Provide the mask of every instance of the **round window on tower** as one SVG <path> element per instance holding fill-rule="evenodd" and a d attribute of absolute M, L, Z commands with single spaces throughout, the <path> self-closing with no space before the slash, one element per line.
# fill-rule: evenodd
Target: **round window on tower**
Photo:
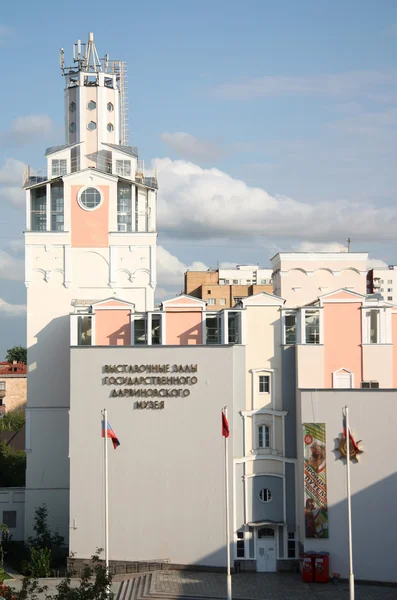
<path fill-rule="evenodd" d="M 81 207 L 85 210 L 90 211 L 97 209 L 101 205 L 102 201 L 102 196 L 100 192 L 97 188 L 92 187 L 88 187 L 81 191 L 78 198 L 78 202 Z"/>
<path fill-rule="evenodd" d="M 114 128 L 113 124 L 112 123 L 108 123 L 107 126 L 108 133 L 109 132 L 113 132 Z"/>
<path fill-rule="evenodd" d="M 70 112 L 75 112 L 76 110 L 76 104 L 75 102 L 71 102 L 69 106 L 70 110 Z"/>
<path fill-rule="evenodd" d="M 272 500 L 272 496 L 271 492 L 268 488 L 264 488 L 260 490 L 259 494 L 259 498 L 261 502 L 266 503 L 270 502 Z"/>
<path fill-rule="evenodd" d="M 91 121 L 90 121 L 87 126 L 88 130 L 93 131 L 95 130 L 97 126 L 95 122 Z"/>
<path fill-rule="evenodd" d="M 76 131 L 76 125 L 73 121 L 72 124 L 71 122 L 69 126 L 69 130 L 72 134 L 73 133 Z"/>
<path fill-rule="evenodd" d="M 90 110 L 91 111 L 96 109 L 96 102 L 91 100 L 92 101 L 89 101 L 87 106 L 88 110 Z"/>
<path fill-rule="evenodd" d="M 114 110 L 114 107 L 112 103 L 110 102 L 109 101 L 107 105 L 107 109 L 110 113 L 111 112 Z"/>

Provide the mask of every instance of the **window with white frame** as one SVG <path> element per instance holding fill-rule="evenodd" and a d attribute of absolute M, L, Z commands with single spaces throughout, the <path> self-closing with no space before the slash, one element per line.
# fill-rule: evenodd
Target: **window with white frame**
<path fill-rule="evenodd" d="M 241 312 L 237 312 L 227 311 L 228 329 L 228 344 L 235 343 L 241 343 Z"/>
<path fill-rule="evenodd" d="M 210 305 L 215 305 L 216 303 L 216 299 L 214 298 L 208 298 L 207 300 L 207 304 Z"/>
<path fill-rule="evenodd" d="M 268 375 L 259 375 L 258 380 L 258 385 L 259 393 L 269 393 L 270 391 L 270 376 Z"/>
<path fill-rule="evenodd" d="M 31 231 L 46 231 L 47 228 L 46 223 L 46 211 L 47 203 L 46 190 L 46 186 L 41 186 L 31 190 Z"/>
<path fill-rule="evenodd" d="M 146 322 L 146 317 L 139 317 L 134 319 L 133 326 L 133 345 L 147 345 Z"/>
<path fill-rule="evenodd" d="M 370 310 L 369 313 L 369 320 L 370 338 L 370 342 L 371 344 L 375 344 L 379 343 L 379 323 L 380 311 L 378 310 Z"/>
<path fill-rule="evenodd" d="M 318 310 L 307 309 L 304 311 L 305 339 L 306 344 L 320 344 L 320 311 Z"/>
<path fill-rule="evenodd" d="M 285 334 L 285 344 L 287 345 L 296 344 L 297 340 L 297 313 L 286 313 L 284 318 Z"/>
<path fill-rule="evenodd" d="M 64 186 L 62 180 L 51 185 L 51 231 L 64 231 Z"/>
<path fill-rule="evenodd" d="M 244 532 L 243 530 L 239 530 L 236 535 L 237 539 L 236 540 L 236 544 L 237 558 L 244 558 L 245 556 Z"/>
<path fill-rule="evenodd" d="M 257 438 L 258 448 L 260 448 L 265 449 L 270 448 L 271 443 L 270 436 L 271 435 L 270 426 L 265 424 L 259 424 L 257 427 Z"/>
<path fill-rule="evenodd" d="M 67 173 L 67 160 L 65 159 L 53 159 L 51 163 L 51 167 L 52 177 L 56 177 L 66 175 Z"/>
<path fill-rule="evenodd" d="M 213 344 L 221 344 L 221 329 L 220 314 L 209 314 L 207 313 L 205 322 L 206 324 L 206 344 L 210 345 Z"/>
<path fill-rule="evenodd" d="M 389 284 L 392 284 L 393 282 L 393 280 L 387 280 L 388 285 Z"/>
<path fill-rule="evenodd" d="M 224 298 L 220 298 L 220 305 L 225 306 L 226 304 L 226 299 Z"/>
<path fill-rule="evenodd" d="M 132 192 L 131 185 L 122 183 L 119 180 L 117 187 L 117 227 L 119 232 L 132 232 Z"/>
<path fill-rule="evenodd" d="M 122 176 L 126 177 L 130 177 L 131 175 L 131 161 L 129 160 L 116 160 L 116 174 Z"/>

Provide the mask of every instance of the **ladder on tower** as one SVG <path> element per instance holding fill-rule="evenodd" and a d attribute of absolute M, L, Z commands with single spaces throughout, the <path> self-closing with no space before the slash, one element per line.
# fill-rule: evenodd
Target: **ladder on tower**
<path fill-rule="evenodd" d="M 120 143 L 123 145 L 128 145 L 128 82 L 127 63 L 123 61 L 119 61 L 120 75 L 120 139 Z"/>

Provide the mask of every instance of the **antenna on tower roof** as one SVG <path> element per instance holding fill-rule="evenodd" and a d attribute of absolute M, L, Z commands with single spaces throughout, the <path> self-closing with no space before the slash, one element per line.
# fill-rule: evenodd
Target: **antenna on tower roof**
<path fill-rule="evenodd" d="M 64 50 L 62 47 L 60 50 L 60 67 L 62 70 L 63 72 L 64 68 Z"/>

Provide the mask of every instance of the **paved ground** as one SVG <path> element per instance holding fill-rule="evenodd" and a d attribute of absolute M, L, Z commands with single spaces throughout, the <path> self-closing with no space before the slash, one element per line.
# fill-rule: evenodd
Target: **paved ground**
<path fill-rule="evenodd" d="M 212 573 L 165 571 L 138 575 L 132 580 L 113 583 L 112 590 L 115 594 L 116 600 L 163 600 L 179 598 L 225 598 L 226 586 L 225 575 Z M 348 584 L 342 583 L 336 585 L 330 584 L 304 584 L 299 575 L 286 573 L 265 574 L 253 573 L 242 573 L 233 576 L 233 598 L 243 600 L 349 600 Z M 357 585 L 355 591 L 355 600 L 397 600 L 397 588 L 378 586 Z M 53 593 L 59 580 L 47 580 L 48 593 Z M 20 581 L 10 582 L 11 587 L 20 588 Z"/>

